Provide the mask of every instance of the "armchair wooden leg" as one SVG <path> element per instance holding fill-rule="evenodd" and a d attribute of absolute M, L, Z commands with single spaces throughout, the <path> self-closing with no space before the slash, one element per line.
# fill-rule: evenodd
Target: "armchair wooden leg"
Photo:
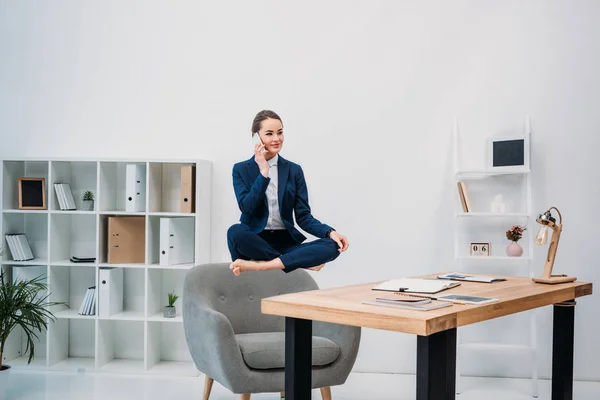
<path fill-rule="evenodd" d="M 209 400 L 209 398 L 214 380 L 208 376 L 205 376 L 205 382 L 204 391 L 203 400 Z"/>
<path fill-rule="evenodd" d="M 240 397 L 241 400 L 250 400 L 251 394 L 247 393 L 245 394 L 241 394 Z"/>
<path fill-rule="evenodd" d="M 324 387 L 320 388 L 322 399 L 323 400 L 330 400 L 332 399 L 331 395 L 331 391 L 330 387 Z"/>

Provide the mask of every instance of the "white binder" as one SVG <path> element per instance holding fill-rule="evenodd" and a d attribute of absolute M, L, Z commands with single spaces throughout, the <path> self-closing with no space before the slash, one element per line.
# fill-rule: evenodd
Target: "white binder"
<path fill-rule="evenodd" d="M 123 269 L 114 267 L 104 267 L 99 269 L 99 287 L 97 304 L 98 302 L 98 317 L 108 317 L 119 312 L 123 311 Z"/>
<path fill-rule="evenodd" d="M 125 182 L 126 186 L 125 195 L 126 211 L 129 212 L 145 211 L 146 193 L 146 173 L 144 165 L 136 164 L 126 164 L 126 180 Z"/>
<path fill-rule="evenodd" d="M 160 254 L 159 265 L 164 266 L 189 263 L 193 263 L 194 259 L 194 218 L 178 217 L 173 217 L 169 218 L 160 218 Z"/>

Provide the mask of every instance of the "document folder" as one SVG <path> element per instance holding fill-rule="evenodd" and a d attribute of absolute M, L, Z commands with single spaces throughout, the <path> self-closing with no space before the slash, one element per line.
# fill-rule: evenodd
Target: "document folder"
<path fill-rule="evenodd" d="M 160 218 L 160 257 L 159 262 L 161 266 L 175 265 L 177 264 L 192 263 L 194 259 L 194 218 L 186 217 L 174 217 L 170 218 Z"/>
<path fill-rule="evenodd" d="M 98 313 L 99 317 L 107 317 L 120 312 L 123 310 L 123 269 L 121 268 L 108 267 L 108 268 L 103 267 L 99 269 L 99 281 L 98 302 Z"/>
<path fill-rule="evenodd" d="M 117 216 L 112 216 L 108 218 L 108 236 L 107 240 L 108 246 L 108 264 L 131 263 L 145 263 L 145 217 Z"/>
<path fill-rule="evenodd" d="M 180 207 L 182 213 L 195 213 L 195 208 L 196 174 L 195 166 L 181 166 L 181 196 Z"/>
<path fill-rule="evenodd" d="M 125 201 L 126 207 L 126 211 L 131 212 L 145 211 L 146 193 L 146 173 L 144 165 L 136 164 L 126 164 L 126 188 L 125 193 L 126 197 Z"/>

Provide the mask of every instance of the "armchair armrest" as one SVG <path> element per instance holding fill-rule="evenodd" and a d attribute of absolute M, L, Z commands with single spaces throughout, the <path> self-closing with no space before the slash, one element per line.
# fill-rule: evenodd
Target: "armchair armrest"
<path fill-rule="evenodd" d="M 357 357 L 361 338 L 361 327 L 313 321 L 313 335 L 326 338 L 337 344 L 340 350 L 340 354 L 331 366 L 335 370 L 331 373 L 336 375 L 339 380 L 334 385 L 343 384 L 353 367 Z"/>
<path fill-rule="evenodd" d="M 232 326 L 226 316 L 212 308 L 198 292 L 185 286 L 183 300 L 183 318 L 185 335 L 192 358 L 196 366 L 199 370 L 235 393 L 241 393 L 238 391 L 245 386 L 249 378 L 250 372 L 243 360 Z"/>

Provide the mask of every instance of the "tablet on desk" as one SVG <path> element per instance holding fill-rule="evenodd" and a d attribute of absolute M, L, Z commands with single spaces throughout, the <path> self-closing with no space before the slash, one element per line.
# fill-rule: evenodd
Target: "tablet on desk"
<path fill-rule="evenodd" d="M 439 300 L 454 301 L 461 302 L 467 304 L 484 304 L 496 302 L 500 299 L 494 298 L 490 298 L 474 296 L 457 294 L 448 294 L 435 297 Z"/>

